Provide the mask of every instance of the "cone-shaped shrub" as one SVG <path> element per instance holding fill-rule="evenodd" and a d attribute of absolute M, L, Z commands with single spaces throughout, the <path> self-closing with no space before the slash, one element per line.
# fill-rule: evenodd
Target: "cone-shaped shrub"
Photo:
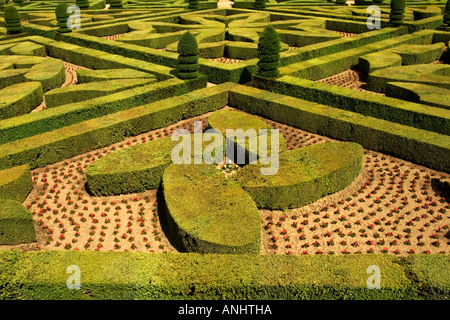
<path fill-rule="evenodd" d="M 76 0 L 76 5 L 81 8 L 89 8 L 89 0 Z"/>
<path fill-rule="evenodd" d="M 258 59 L 259 57 L 258 66 L 259 69 L 257 75 L 268 78 L 273 78 L 278 77 L 279 73 L 278 66 L 279 68 L 280 48 L 280 40 L 278 34 L 275 29 L 271 26 L 267 26 L 260 36 L 258 43 Z"/>
<path fill-rule="evenodd" d="M 179 41 L 178 46 L 178 51 L 179 55 L 178 59 L 177 74 L 178 78 L 183 79 L 193 79 L 198 77 L 198 72 L 199 64 L 198 66 L 199 51 L 197 41 L 196 39 L 190 32 L 186 32 Z"/>
<path fill-rule="evenodd" d="M 72 31 L 67 25 L 67 21 L 70 15 L 70 14 L 67 13 L 68 4 L 66 3 L 60 3 L 56 6 L 55 11 L 58 29 L 56 30 L 60 33 L 67 33 Z"/>
<path fill-rule="evenodd" d="M 191 10 L 198 10 L 199 8 L 199 0 L 189 0 L 189 4 L 188 8 Z"/>
<path fill-rule="evenodd" d="M 258 9 L 262 9 L 266 8 L 266 0 L 255 0 L 255 8 Z"/>
<path fill-rule="evenodd" d="M 7 32 L 7 34 L 16 34 L 21 32 L 22 28 L 18 11 L 17 10 L 14 6 L 9 5 L 5 7 L 4 12 L 4 16 Z"/>
<path fill-rule="evenodd" d="M 449 27 L 450 27 L 450 0 L 448 0 L 445 7 L 444 11 L 443 22 L 445 24 Z"/>
<path fill-rule="evenodd" d="M 390 24 L 394 26 L 399 26 L 403 21 L 406 3 L 406 0 L 391 0 L 390 10 Z"/>
<path fill-rule="evenodd" d="M 109 3 L 110 3 L 110 7 L 113 8 L 122 8 L 123 6 L 123 1 L 121 0 L 110 0 Z"/>

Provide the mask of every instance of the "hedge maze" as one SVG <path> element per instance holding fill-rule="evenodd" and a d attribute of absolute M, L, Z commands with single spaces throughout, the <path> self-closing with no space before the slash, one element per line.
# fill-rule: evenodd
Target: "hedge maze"
<path fill-rule="evenodd" d="M 142 0 L 27 1 L 6 3 L 0 0 L 0 298 L 14 299 L 449 299 L 450 126 L 449 1 L 374 1 L 302 0 L 234 1 L 231 8 L 223 8 L 222 1 Z M 279 154 L 275 175 L 260 174 L 272 163 L 262 163 L 261 144 L 254 148 L 250 143 L 267 139 L 267 146 L 275 146 Z M 66 288 L 67 266 L 78 265 L 83 275 L 80 291 Z M 372 264 L 381 267 L 381 289 L 368 289 L 366 269 Z M 186 138 L 186 154 L 193 164 L 173 164 L 173 153 Z M 257 134 L 245 141 L 225 136 L 228 130 L 254 130 Z M 245 154 L 245 163 L 224 157 L 230 149 Z M 211 155 L 218 163 L 195 163 L 213 149 Z M 378 19 L 367 8 L 373 4 L 380 8 Z M 278 128 L 279 142 L 266 133 Z M 199 125 L 204 140 L 196 141 Z M 79 22 L 79 29 L 66 23 Z"/>

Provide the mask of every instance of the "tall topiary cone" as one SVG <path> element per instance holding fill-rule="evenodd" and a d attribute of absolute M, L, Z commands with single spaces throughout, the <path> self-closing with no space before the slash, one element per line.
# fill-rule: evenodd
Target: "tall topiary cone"
<path fill-rule="evenodd" d="M 186 32 L 179 41 L 178 46 L 178 52 L 179 54 L 178 59 L 177 74 L 178 78 L 186 80 L 191 79 L 197 78 L 199 75 L 198 71 L 199 65 L 198 66 L 199 52 L 198 45 L 196 39 L 190 32 Z"/>
<path fill-rule="evenodd" d="M 110 8 L 122 8 L 123 6 L 123 1 L 121 0 L 111 0 L 109 2 L 110 4 Z"/>
<path fill-rule="evenodd" d="M 189 3 L 188 8 L 191 10 L 198 10 L 199 8 L 199 0 L 189 0 Z"/>
<path fill-rule="evenodd" d="M 259 69 L 257 75 L 268 78 L 274 78 L 279 76 L 279 69 L 278 71 L 280 54 L 279 53 L 281 48 L 280 44 L 280 40 L 278 34 L 275 29 L 271 26 L 267 26 L 260 36 L 258 43 L 258 59 L 259 57 L 258 65 Z"/>
<path fill-rule="evenodd" d="M 76 0 L 76 5 L 81 8 L 89 8 L 89 0 Z"/>
<path fill-rule="evenodd" d="M 450 0 L 447 1 L 444 11 L 443 22 L 443 23 L 449 27 L 450 27 Z"/>
<path fill-rule="evenodd" d="M 16 34 L 21 32 L 22 28 L 18 11 L 17 10 L 14 6 L 10 5 L 9 5 L 5 7 L 4 12 L 4 16 L 7 32 L 7 34 Z"/>
<path fill-rule="evenodd" d="M 66 3 L 60 3 L 56 6 L 55 11 L 58 29 L 56 30 L 60 33 L 67 33 L 72 31 L 67 25 L 67 21 L 70 15 L 70 14 L 67 13 L 68 4 Z"/>
<path fill-rule="evenodd" d="M 266 0 L 255 0 L 255 9 L 265 9 L 266 7 Z"/>
<path fill-rule="evenodd" d="M 390 16 L 390 23 L 394 26 L 399 26 L 403 21 L 406 3 L 406 0 L 391 0 L 391 2 L 390 9 L 391 7 Z"/>

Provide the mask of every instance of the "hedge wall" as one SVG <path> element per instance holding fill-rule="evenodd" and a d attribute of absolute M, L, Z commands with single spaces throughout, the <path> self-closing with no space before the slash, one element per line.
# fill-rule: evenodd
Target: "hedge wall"
<path fill-rule="evenodd" d="M 281 74 L 294 76 L 313 80 L 317 80 L 343 71 L 358 63 L 358 59 L 360 56 L 390 48 L 404 44 L 430 44 L 433 37 L 433 30 L 424 30 L 412 34 L 408 34 L 393 38 L 384 40 L 369 44 L 353 48 L 336 53 L 329 54 L 324 56 L 316 57 L 312 56 L 310 60 L 291 64 L 283 66 L 279 68 Z M 387 28 L 388 30 L 392 28 Z"/>
<path fill-rule="evenodd" d="M 232 160 L 239 165 L 248 164 L 250 159 L 250 143 L 256 146 L 256 150 L 255 159 L 258 159 L 260 154 L 260 139 L 266 139 L 267 143 L 267 153 L 269 153 L 272 144 L 271 141 L 271 134 L 270 130 L 273 129 L 271 125 L 256 117 L 239 111 L 224 110 L 220 110 L 210 114 L 208 121 L 210 127 L 219 130 L 225 138 L 226 138 L 226 131 L 229 129 L 236 130 L 241 129 L 245 132 L 250 129 L 256 130 L 255 131 L 257 139 L 252 141 L 249 136 L 243 141 L 239 141 L 236 135 L 232 140 L 226 139 L 226 141 L 227 147 L 227 157 L 233 148 L 234 156 Z M 278 150 L 280 153 L 287 149 L 286 141 L 283 135 L 279 133 Z M 267 135 L 264 135 L 258 131 L 262 129 L 267 129 Z M 244 159 L 237 158 L 240 153 L 244 155 Z"/>
<path fill-rule="evenodd" d="M 0 121 L 0 143 L 6 143 L 33 136 L 87 120 L 152 102 L 161 100 L 170 97 L 175 97 L 206 86 L 206 77 L 200 77 L 197 79 L 186 82 L 175 78 L 160 82 L 137 87 L 101 97 L 79 102 L 72 103 L 56 108 L 50 108 L 36 113 L 32 113 L 13 118 Z"/>
<path fill-rule="evenodd" d="M 70 86 L 53 89 L 45 93 L 46 108 L 52 108 L 67 104 L 71 104 L 96 98 L 138 87 L 154 83 L 157 79 L 146 79 L 139 78 L 137 79 L 126 79 L 126 82 L 122 79 L 107 80 L 105 81 L 81 84 L 77 84 Z"/>
<path fill-rule="evenodd" d="M 151 189 L 157 189 L 160 185 L 164 170 L 172 161 L 172 151 L 177 144 L 184 142 L 184 140 L 176 141 L 172 141 L 170 137 L 158 140 L 151 141 L 122 149 L 107 155 L 89 165 L 86 171 L 89 192 L 99 196 L 104 196 L 114 194 L 125 194 L 129 193 L 140 192 Z M 209 133 L 202 133 L 202 145 L 201 154 L 211 142 L 211 137 L 208 142 L 206 138 Z M 189 135 L 191 148 L 191 162 L 195 155 L 194 135 Z M 225 144 L 223 144 L 222 151 L 225 155 Z"/>
<path fill-rule="evenodd" d="M 229 106 L 237 108 L 250 113 L 260 115 L 275 121 L 344 141 L 352 141 L 361 144 L 364 148 L 385 153 L 439 170 L 450 171 L 450 137 L 436 133 L 399 124 L 335 108 L 249 87 L 235 86 L 230 89 L 229 96 Z"/>
<path fill-rule="evenodd" d="M 150 189 L 156 189 L 159 187 L 164 170 L 171 162 L 171 151 L 178 142 L 174 142 L 169 138 L 144 143 L 122 149 L 105 156 L 91 164 L 86 170 L 86 175 L 88 183 L 88 191 L 98 196 L 104 196 L 114 194 L 123 194 L 136 192 L 140 192 Z"/>
<path fill-rule="evenodd" d="M 32 188 L 32 182 L 31 178 L 29 164 L 24 165 L 6 169 L 0 171 L 0 198 L 7 199 L 11 199 L 20 202 L 24 202 Z"/>
<path fill-rule="evenodd" d="M 17 201 L 9 199 L 0 199 L 0 245 L 13 245 L 32 242 L 36 242 L 36 235 L 31 212 L 25 208 Z"/>
<path fill-rule="evenodd" d="M 341 190 L 348 186 L 360 173 L 364 151 L 362 147 L 355 143 L 346 143 L 325 143 L 301 148 L 284 152 L 279 155 L 279 171 L 274 175 L 261 176 L 260 169 L 262 164 L 248 165 L 236 174 L 236 179 L 254 200 L 259 208 L 276 209 L 296 208 L 311 203 L 324 196 Z"/>
<path fill-rule="evenodd" d="M 228 103 L 227 85 L 197 90 L 180 96 L 166 99 L 82 122 L 72 125 L 5 144 L 0 146 L 0 168 L 4 168 L 29 163 L 31 168 L 35 168 L 60 161 L 122 140 L 128 136 L 132 136 L 155 129 L 165 127 L 179 121 L 203 114 L 223 107 Z M 48 109 L 56 110 L 61 108 Z"/>
<path fill-rule="evenodd" d="M 200 300 L 208 299 L 239 300 L 273 299 L 288 300 L 311 299 L 386 299 L 403 300 L 429 297 L 428 292 L 421 292 L 414 279 L 415 273 L 408 276 L 396 257 L 388 254 L 331 256 L 320 255 L 298 256 L 264 255 L 177 254 L 161 254 L 126 252 L 66 251 L 48 251 L 22 252 L 14 249 L 13 251 L 0 251 L 0 295 L 5 299 L 76 299 L 89 300 L 94 299 L 117 300 L 139 299 Z M 65 272 L 70 265 L 79 266 L 81 274 L 81 290 L 69 290 L 65 284 L 69 275 Z M 366 283 L 369 276 L 366 269 L 372 265 L 377 265 L 381 271 L 381 289 L 368 289 Z M 429 267 L 434 259 L 441 261 L 439 265 L 443 270 L 449 270 L 449 255 L 444 255 L 437 258 L 429 256 L 416 256 L 420 259 L 429 260 Z M 413 273 L 427 272 L 424 264 L 415 263 Z M 431 288 L 440 286 L 439 282 L 430 281 Z M 449 294 L 448 290 L 438 297 L 444 297 Z"/>
<path fill-rule="evenodd" d="M 0 90 L 0 119 L 10 118 L 29 113 L 30 111 L 39 106 L 43 98 L 43 92 L 41 82 L 33 81 L 35 82 L 26 82 L 12 85 Z"/>
<path fill-rule="evenodd" d="M 381 119 L 417 128 L 435 132 L 446 135 L 450 135 L 450 112 L 439 108 L 435 108 L 421 104 L 409 102 L 379 95 L 369 94 L 351 89 L 331 85 L 289 76 L 284 76 L 273 80 L 254 76 L 253 81 L 257 87 L 265 90 L 269 90 L 273 92 L 327 105 L 337 108 L 354 112 L 364 115 Z"/>
<path fill-rule="evenodd" d="M 163 191 L 168 224 L 168 235 L 179 249 L 184 252 L 241 254 L 246 253 L 259 253 L 261 245 L 261 228 L 259 211 L 252 199 L 240 186 L 237 182 L 227 178 L 215 164 L 172 164 L 166 168 L 163 177 Z"/>
<path fill-rule="evenodd" d="M 431 106 L 441 108 L 450 109 L 450 90 L 431 85 L 421 84 L 417 83 L 401 82 L 388 82 L 386 88 L 386 96 L 392 97 L 408 101 L 425 104 Z"/>
<path fill-rule="evenodd" d="M 153 80 L 157 80 L 155 76 L 148 73 L 132 69 L 126 68 L 119 69 L 108 69 L 100 70 L 80 69 L 76 70 L 77 78 L 77 83 L 79 84 L 100 81 L 120 79 L 129 79 L 144 78 Z"/>

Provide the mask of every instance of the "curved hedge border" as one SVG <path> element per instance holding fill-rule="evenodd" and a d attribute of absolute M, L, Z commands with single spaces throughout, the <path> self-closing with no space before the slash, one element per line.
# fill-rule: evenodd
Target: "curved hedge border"
<path fill-rule="evenodd" d="M 48 251 L 22 252 L 14 249 L 13 251 L 0 251 L 0 295 L 5 299 L 84 299 L 114 299 L 216 299 L 231 300 L 266 299 L 297 300 L 302 299 L 391 299 L 397 300 L 416 299 L 448 299 L 450 292 L 450 255 L 418 255 L 405 260 L 388 254 L 320 256 L 244 255 L 188 254 L 164 254 L 125 252 L 67 251 Z M 81 290 L 69 290 L 66 285 L 68 275 L 66 271 L 69 265 L 78 265 L 81 272 Z M 369 276 L 366 269 L 372 265 L 377 265 L 381 271 L 381 289 L 368 289 L 366 282 Z"/>
<path fill-rule="evenodd" d="M 252 141 L 252 143 L 256 144 L 257 150 L 257 159 L 259 154 L 259 139 L 267 139 L 267 145 L 268 151 L 270 150 L 271 140 L 270 130 L 273 129 L 271 125 L 252 115 L 238 111 L 224 110 L 219 110 L 211 114 L 208 120 L 209 126 L 221 132 L 224 137 L 226 137 L 226 130 L 230 129 L 234 130 L 241 129 L 245 132 L 248 130 L 253 129 L 256 131 L 257 141 Z M 245 152 L 245 163 L 247 164 L 249 161 L 250 149 L 249 151 L 251 139 L 247 138 L 245 139 L 244 144 L 240 144 L 236 136 L 235 136 L 233 141 L 226 140 L 227 144 L 227 149 L 233 147 L 234 149 L 234 157 L 233 161 L 237 163 L 236 158 L 239 152 Z M 284 136 L 279 133 L 279 152 L 286 150 L 287 146 Z M 267 129 L 267 135 L 263 135 L 258 131 L 261 129 Z"/>
<path fill-rule="evenodd" d="M 36 234 L 31 212 L 24 208 L 21 203 L 10 199 L 0 199 L 0 245 L 13 245 L 32 242 L 36 242 Z"/>
<path fill-rule="evenodd" d="M 279 159 L 279 169 L 277 174 L 265 176 L 260 175 L 260 164 L 246 166 L 237 174 L 236 178 L 257 204 L 258 208 L 281 209 L 300 207 L 316 200 L 328 194 L 342 190 L 350 184 L 360 173 L 364 151 L 362 147 L 355 143 L 338 142 L 318 144 L 281 153 Z"/>
<path fill-rule="evenodd" d="M 261 245 L 261 228 L 259 211 L 249 195 L 235 181 L 226 178 L 216 165 L 196 164 L 187 164 L 177 165 L 173 164 L 166 168 L 163 177 L 163 188 L 169 231 L 169 235 L 173 238 L 174 242 L 182 251 L 202 253 L 228 253 L 233 254 L 252 253 L 259 254 Z"/>
<path fill-rule="evenodd" d="M 124 194 L 128 193 L 139 192 L 150 189 L 155 189 L 159 187 L 164 170 L 171 162 L 171 151 L 177 142 L 173 142 L 170 138 L 166 138 L 129 147 L 116 151 L 97 160 L 86 168 L 86 175 L 89 191 L 97 196 L 104 196 L 114 194 Z"/>
<path fill-rule="evenodd" d="M 25 165 L 14 167 L 0 171 L 0 198 L 17 200 L 19 202 L 24 202 L 32 188 L 32 183 L 29 165 L 25 163 Z"/>
<path fill-rule="evenodd" d="M 0 119 L 12 118 L 29 112 L 38 106 L 39 106 L 43 98 L 43 92 L 41 82 L 33 81 L 35 82 L 26 82 L 12 85 L 0 90 Z"/>
<path fill-rule="evenodd" d="M 172 141 L 171 137 L 140 144 L 116 151 L 97 160 L 86 168 L 86 175 L 89 191 L 97 196 L 101 196 L 123 194 L 138 192 L 150 189 L 155 189 L 159 187 L 163 176 L 164 170 L 172 161 L 172 150 L 178 144 L 185 141 Z M 194 151 L 194 135 L 190 134 L 191 153 L 191 162 L 195 154 Z M 204 152 L 206 146 L 212 142 L 203 142 L 202 153 Z M 203 137 L 207 135 L 207 133 L 203 133 Z"/>

